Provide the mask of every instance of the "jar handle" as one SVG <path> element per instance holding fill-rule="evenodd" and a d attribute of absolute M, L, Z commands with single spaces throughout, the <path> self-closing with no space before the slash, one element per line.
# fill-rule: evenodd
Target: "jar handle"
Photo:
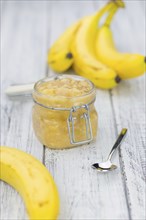
<path fill-rule="evenodd" d="M 84 105 L 80 106 L 74 106 L 71 108 L 69 116 L 67 120 L 68 130 L 70 139 L 70 143 L 73 145 L 77 145 L 84 144 L 91 142 L 93 139 L 92 128 L 90 118 L 90 113 L 89 106 L 87 105 Z M 77 141 L 75 139 L 75 134 L 74 130 L 75 132 L 74 120 L 75 120 L 73 116 L 73 113 L 77 111 L 79 109 L 80 109 L 83 108 L 87 111 L 83 113 L 83 118 L 85 119 L 86 133 L 86 138 L 85 140 Z"/>

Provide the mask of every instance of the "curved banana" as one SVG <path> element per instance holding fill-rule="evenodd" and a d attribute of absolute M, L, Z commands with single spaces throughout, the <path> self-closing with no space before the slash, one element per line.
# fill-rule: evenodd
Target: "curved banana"
<path fill-rule="evenodd" d="M 73 67 L 75 71 L 79 75 L 89 79 L 93 82 L 96 87 L 103 89 L 110 89 L 116 86 L 121 80 L 119 76 L 114 74 L 113 73 L 109 71 L 107 73 L 107 69 L 98 70 L 97 69 L 96 73 L 92 66 L 86 66 L 86 71 L 84 65 L 82 66 L 75 63 L 74 62 Z M 98 74 L 97 75 L 97 70 L 98 72 Z"/>
<path fill-rule="evenodd" d="M 53 45 L 50 49 L 48 53 L 48 64 L 50 68 L 57 72 L 63 72 L 70 68 L 73 63 L 73 56 L 71 52 L 71 44 L 74 37 L 80 25 L 80 21 L 78 21 L 66 30 Z"/>
<path fill-rule="evenodd" d="M 122 79 L 127 79 L 136 77 L 142 75 L 146 70 L 146 57 L 143 57 L 145 56 L 139 54 L 135 54 L 121 53 L 117 51 L 113 38 L 112 32 L 110 28 L 110 24 L 114 15 L 115 11 L 113 9 L 113 11 L 110 18 L 105 23 L 98 31 L 97 34 L 96 41 L 95 46 L 96 44 L 96 55 L 97 59 L 98 59 L 106 65 L 115 70 L 121 78 Z"/>
<path fill-rule="evenodd" d="M 119 77 L 115 71 L 109 68 L 96 58 L 94 44 L 98 27 L 100 18 L 101 18 L 103 14 L 104 14 L 113 8 L 114 3 L 110 2 L 98 11 L 95 15 L 89 16 L 86 19 L 82 20 L 80 28 L 77 33 L 72 45 L 72 52 L 74 56 L 74 63 L 73 67 L 77 74 L 84 76 L 91 80 L 97 87 L 105 89 L 110 89 L 114 87 L 120 82 L 120 78 Z"/>
<path fill-rule="evenodd" d="M 48 64 L 50 68 L 57 72 L 63 72 L 67 70 L 72 66 L 73 62 L 73 55 L 71 52 L 71 44 L 76 34 L 76 33 L 80 27 L 81 21 L 82 19 L 80 20 L 68 28 L 58 39 L 53 45 L 50 49 L 48 53 Z M 119 7 L 123 7 L 123 3 L 122 0 L 109 0 L 112 1 Z"/>
<path fill-rule="evenodd" d="M 1 156 L 0 159 L 0 166 L 1 168 L 0 179 L 6 182 L 12 186 L 20 193 L 23 198 L 25 202 L 29 218 L 32 220 L 55 220 L 58 215 L 59 205 L 59 201 L 57 189 L 53 179 L 46 168 L 36 159 L 30 155 L 24 152 L 14 148 L 6 147 L 2 146 L 0 149 Z"/>

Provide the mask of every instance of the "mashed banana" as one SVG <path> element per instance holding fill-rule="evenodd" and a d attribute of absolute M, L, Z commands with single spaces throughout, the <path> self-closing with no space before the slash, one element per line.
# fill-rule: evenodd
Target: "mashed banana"
<path fill-rule="evenodd" d="M 33 125 L 35 133 L 37 137 L 43 145 L 56 149 L 60 149 L 73 147 L 78 145 L 71 144 L 69 134 L 67 121 L 69 117 L 70 113 L 70 109 L 74 106 L 80 106 L 85 105 L 91 102 L 89 105 L 91 126 L 94 139 L 96 137 L 97 127 L 97 114 L 94 106 L 95 92 L 95 88 L 91 82 L 81 77 L 75 76 L 61 76 L 54 78 L 48 78 L 44 80 L 39 81 L 35 86 L 33 94 L 33 98 L 36 103 L 33 108 Z M 87 139 L 86 133 L 86 129 L 85 118 L 82 116 L 88 111 L 83 107 L 78 109 L 72 113 L 74 127 L 75 139 L 76 142 L 82 141 Z"/>

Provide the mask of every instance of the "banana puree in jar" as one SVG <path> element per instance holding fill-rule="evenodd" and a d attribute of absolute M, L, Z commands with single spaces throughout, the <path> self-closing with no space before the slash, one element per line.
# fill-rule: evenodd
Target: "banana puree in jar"
<path fill-rule="evenodd" d="M 95 109 L 94 104 L 96 93 L 93 83 L 86 79 L 75 75 L 59 75 L 61 76 L 46 78 L 37 82 L 34 87 L 33 96 L 34 103 L 33 110 L 33 127 L 36 135 L 40 142 L 44 145 L 50 148 L 56 149 L 60 149 L 73 147 L 91 142 L 96 137 L 97 129 L 97 113 Z"/>

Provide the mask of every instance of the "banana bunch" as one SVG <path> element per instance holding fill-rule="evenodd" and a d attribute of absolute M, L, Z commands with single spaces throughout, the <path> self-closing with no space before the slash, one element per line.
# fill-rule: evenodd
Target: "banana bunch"
<path fill-rule="evenodd" d="M 58 39 L 50 49 L 48 53 L 48 64 L 54 71 L 59 72 L 63 72 L 67 70 L 72 66 L 77 74 L 87 78 L 91 80 L 98 88 L 105 89 L 110 89 L 114 87 L 123 79 L 128 79 L 142 75 L 145 71 L 146 65 L 146 57 L 138 54 L 121 53 L 116 49 L 110 25 L 113 18 L 118 9 L 125 7 L 123 0 L 110 0 L 106 5 L 101 8 L 98 12 L 92 15 L 84 17 L 77 22 L 66 30 L 62 36 Z M 107 17 L 105 23 L 100 27 L 100 19 L 107 13 Z"/>
<path fill-rule="evenodd" d="M 46 168 L 36 159 L 30 155 L 22 151 L 13 148 L 1 146 L 0 149 L 1 158 L 0 156 L 0 166 L 1 168 L 0 179 L 4 181 L 9 184 L 17 190 L 24 199 L 28 214 L 30 220 L 53 220 L 57 219 L 59 207 L 59 201 L 57 189 L 53 179 Z"/>

